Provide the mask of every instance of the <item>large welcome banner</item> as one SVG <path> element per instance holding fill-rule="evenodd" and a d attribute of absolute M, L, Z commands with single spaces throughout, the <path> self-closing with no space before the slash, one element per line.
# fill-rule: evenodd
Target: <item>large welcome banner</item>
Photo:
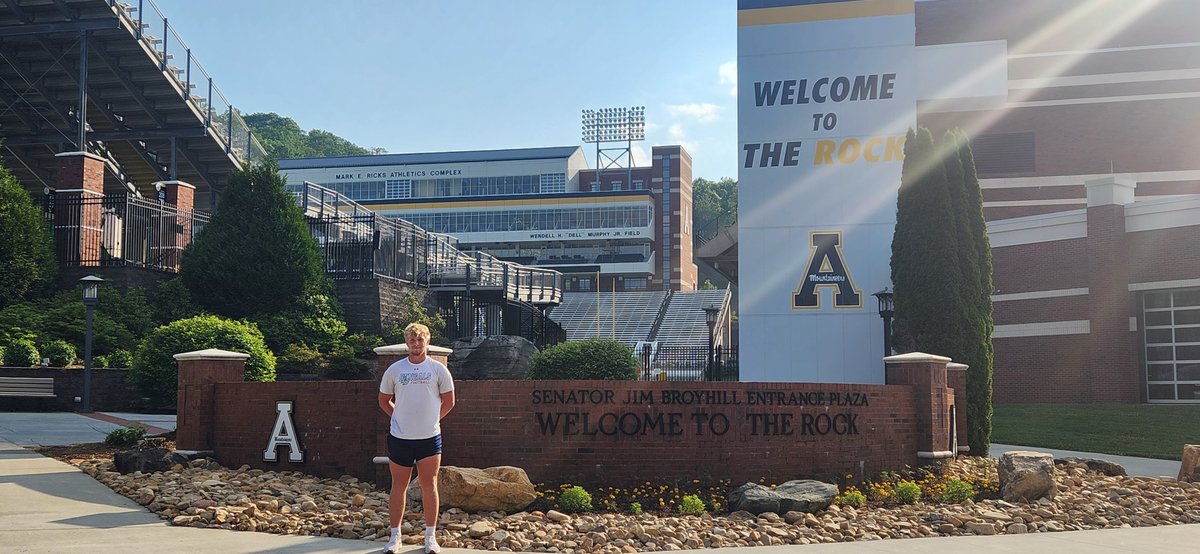
<path fill-rule="evenodd" d="M 912 0 L 804 1 L 743 0 L 739 1 L 738 70 L 740 169 L 739 182 L 740 367 L 742 380 L 883 383 L 883 328 L 873 293 L 890 286 L 890 247 L 906 130 L 915 124 L 914 16 Z"/>

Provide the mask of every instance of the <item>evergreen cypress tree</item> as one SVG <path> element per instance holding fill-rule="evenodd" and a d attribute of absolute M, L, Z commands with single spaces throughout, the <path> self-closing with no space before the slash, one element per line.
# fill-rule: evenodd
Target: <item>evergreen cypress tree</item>
<path fill-rule="evenodd" d="M 991 295 L 993 291 L 991 251 L 983 211 L 982 195 L 968 137 L 961 131 L 954 131 L 951 139 L 956 148 L 957 160 L 962 169 L 962 188 L 965 204 L 963 212 L 968 227 L 962 237 L 969 237 L 969 243 L 961 250 L 970 256 L 975 269 L 967 272 L 965 285 L 968 295 L 964 300 L 971 307 L 971 329 L 977 336 L 962 362 L 969 365 L 967 377 L 968 419 L 968 441 L 972 454 L 985 456 L 989 453 L 991 435 L 993 361 L 993 348 L 991 340 L 993 329 Z"/>
<path fill-rule="evenodd" d="M 52 240 L 41 212 L 27 192 L 5 167 L 0 164 L 0 308 L 49 291 L 57 274 L 57 265 L 53 251 Z"/>
<path fill-rule="evenodd" d="M 929 129 L 919 128 L 908 132 L 897 207 L 897 222 L 893 238 L 891 263 L 895 311 L 894 343 L 900 351 L 920 351 L 957 358 L 966 350 L 966 340 L 961 331 L 968 322 L 962 292 L 963 278 L 958 252 L 958 231 L 944 165 L 935 148 Z"/>
<path fill-rule="evenodd" d="M 217 213 L 186 249 L 181 260 L 181 276 L 196 303 L 213 313 L 232 318 L 248 318 L 281 312 L 299 305 L 303 294 L 328 288 L 317 244 L 311 235 L 293 194 L 284 189 L 285 180 L 274 160 L 245 167 L 231 174 L 229 183 L 220 200 Z"/>

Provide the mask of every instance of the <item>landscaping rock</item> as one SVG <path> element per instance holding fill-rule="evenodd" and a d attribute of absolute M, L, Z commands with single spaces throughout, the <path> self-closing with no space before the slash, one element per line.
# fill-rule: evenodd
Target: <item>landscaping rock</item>
<path fill-rule="evenodd" d="M 813 480 L 792 480 L 779 485 L 774 491 L 780 498 L 778 512 L 798 511 L 808 513 L 814 513 L 824 510 L 830 506 L 838 493 L 838 489 L 836 485 Z"/>
<path fill-rule="evenodd" d="M 448 358 L 447 363 L 456 380 L 520 380 L 526 377 L 531 357 L 539 351 L 532 342 L 520 336 L 496 335 L 454 341 L 452 347 L 453 351 Z"/>
<path fill-rule="evenodd" d="M 1054 474 L 1054 460 L 1050 454 L 1028 451 L 1011 451 L 1003 454 L 1000 458 L 997 469 L 1000 492 L 1003 499 L 1009 502 L 1031 502 L 1042 498 L 1053 499 L 1058 490 Z"/>
<path fill-rule="evenodd" d="M 769 488 L 755 483 L 748 482 L 728 492 L 728 506 L 731 511 L 744 511 L 756 515 L 766 512 L 780 513 L 780 497 Z"/>
<path fill-rule="evenodd" d="M 536 499 L 536 490 L 523 469 L 510 466 L 500 466 L 482 469 L 450 466 L 442 466 L 438 476 L 438 490 L 442 509 L 458 508 L 466 512 L 490 512 L 494 511 L 515 512 L 522 510 Z M 408 499 L 415 502 L 421 502 L 421 492 L 418 480 L 414 480 L 409 486 L 407 491 Z"/>
<path fill-rule="evenodd" d="M 1191 482 L 1195 483 L 1200 482 L 1200 445 L 1185 445 L 1183 450 L 1180 471 L 1178 477 L 1178 481 Z"/>
<path fill-rule="evenodd" d="M 145 473 L 167 471 L 177 464 L 188 463 L 187 456 L 180 455 L 161 447 L 154 447 L 150 448 L 142 448 L 114 453 L 114 464 L 118 472 L 125 474 L 139 471 Z"/>
<path fill-rule="evenodd" d="M 1095 471 L 1110 476 L 1123 476 L 1127 475 L 1126 471 L 1121 465 L 1111 461 L 1092 458 L 1064 457 L 1066 458 L 1056 458 L 1053 462 L 1057 465 L 1062 465 L 1068 463 L 1078 463 L 1086 465 L 1090 471 Z"/>

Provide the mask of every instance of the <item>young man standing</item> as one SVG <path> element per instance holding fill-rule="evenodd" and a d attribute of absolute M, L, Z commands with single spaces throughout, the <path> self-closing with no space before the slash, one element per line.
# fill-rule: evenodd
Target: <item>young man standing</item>
<path fill-rule="evenodd" d="M 395 554 L 401 548 L 401 526 L 405 509 L 406 491 L 415 464 L 422 494 L 425 524 L 424 548 L 425 554 L 435 554 L 441 551 L 435 536 L 439 507 L 437 479 L 441 459 L 442 441 L 439 421 L 456 405 L 453 380 L 445 365 L 426 356 L 431 331 L 424 325 L 413 323 L 404 328 L 408 356 L 392 364 L 382 377 L 378 402 L 381 409 L 390 416 L 390 431 L 387 439 L 391 485 L 389 501 L 390 537 L 384 552 Z"/>

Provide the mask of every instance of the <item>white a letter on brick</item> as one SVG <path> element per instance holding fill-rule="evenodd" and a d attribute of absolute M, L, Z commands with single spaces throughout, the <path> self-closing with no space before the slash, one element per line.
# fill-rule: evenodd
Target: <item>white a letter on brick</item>
<path fill-rule="evenodd" d="M 277 448 L 281 445 L 286 445 L 289 449 L 288 462 L 303 462 L 303 456 L 291 417 L 292 401 L 278 401 L 276 405 L 278 414 L 272 431 L 270 440 L 263 455 L 264 461 L 273 462 L 278 460 Z"/>

